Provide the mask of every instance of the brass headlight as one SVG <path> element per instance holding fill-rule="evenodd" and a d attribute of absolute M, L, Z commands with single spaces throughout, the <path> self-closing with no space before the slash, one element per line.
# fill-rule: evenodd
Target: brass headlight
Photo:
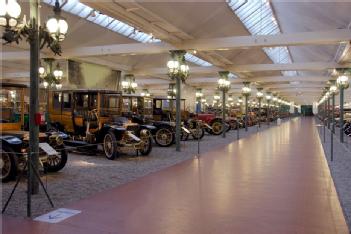
<path fill-rule="evenodd" d="M 57 135 L 55 139 L 56 141 L 57 146 L 58 145 L 62 145 L 63 143 L 63 138 L 62 137 L 58 135 L 58 137 Z"/>
<path fill-rule="evenodd" d="M 140 136 L 141 138 L 145 138 L 149 137 L 150 134 L 148 130 L 144 129 L 143 128 L 140 132 Z"/>

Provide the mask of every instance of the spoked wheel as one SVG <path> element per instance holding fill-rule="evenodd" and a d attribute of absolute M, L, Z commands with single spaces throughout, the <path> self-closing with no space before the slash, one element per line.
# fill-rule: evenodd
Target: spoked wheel
<path fill-rule="evenodd" d="M 212 134 L 215 135 L 220 135 L 222 133 L 223 129 L 223 124 L 221 122 L 217 121 L 216 121 L 212 123 Z"/>
<path fill-rule="evenodd" d="M 171 145 L 174 141 L 174 135 L 171 129 L 167 128 L 161 128 L 156 132 L 155 143 L 162 147 L 167 147 Z"/>
<path fill-rule="evenodd" d="M 144 141 L 144 146 L 142 150 L 140 150 L 140 153 L 143 155 L 149 155 L 152 149 L 152 138 L 150 137 L 148 138 L 142 141 Z"/>
<path fill-rule="evenodd" d="M 53 148 L 59 153 L 56 155 L 52 155 L 48 156 L 48 160 L 46 164 L 45 165 L 48 172 L 55 172 L 59 171 L 64 168 L 67 162 L 67 152 L 63 145 L 61 145 Z"/>
<path fill-rule="evenodd" d="M 202 139 L 204 137 L 205 131 L 203 128 L 195 128 L 197 129 L 193 129 L 192 132 L 192 136 L 195 140 Z"/>
<path fill-rule="evenodd" d="M 0 149 L 0 160 L 1 178 L 2 182 L 7 182 L 14 179 L 16 177 L 17 173 L 17 167 L 15 158 L 15 155 L 12 150 L 6 147 Z"/>
<path fill-rule="evenodd" d="M 104 152 L 107 159 L 112 160 L 116 158 L 119 154 L 117 148 L 117 140 L 115 134 L 111 131 L 109 131 L 105 136 L 104 138 L 103 145 Z"/>
<path fill-rule="evenodd" d="M 187 141 L 189 137 L 189 134 L 183 130 L 181 130 L 181 139 L 179 140 L 183 141 Z"/>

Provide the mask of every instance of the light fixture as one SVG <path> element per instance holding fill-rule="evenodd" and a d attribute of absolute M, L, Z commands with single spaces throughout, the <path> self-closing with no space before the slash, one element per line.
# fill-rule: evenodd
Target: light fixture
<path fill-rule="evenodd" d="M 228 99 L 229 102 L 233 101 L 233 98 L 231 94 L 230 96 L 229 94 Z"/>
<path fill-rule="evenodd" d="M 40 78 L 40 82 L 45 89 L 50 87 L 53 88 L 60 89 L 62 88 L 62 84 L 63 72 L 59 65 L 59 63 L 57 62 L 55 70 L 53 70 L 53 67 L 56 60 L 52 58 L 44 58 L 43 61 L 46 66 L 40 66 L 38 70 Z"/>
<path fill-rule="evenodd" d="M 334 95 L 337 91 L 337 86 L 333 84 L 332 86 L 331 84 L 329 91 L 331 92 L 329 93 L 334 93 Z"/>
<path fill-rule="evenodd" d="M 182 50 L 173 50 L 175 51 L 171 51 L 171 60 L 169 60 L 167 64 L 168 70 L 168 74 L 172 80 L 179 78 L 184 82 L 185 80 L 189 75 L 189 66 L 186 64 L 184 55 L 186 54 L 186 51 Z"/>
<path fill-rule="evenodd" d="M 53 72 L 53 73 L 56 78 L 56 79 L 61 80 L 63 76 L 63 72 L 60 67 L 58 62 L 56 68 Z M 40 71 L 40 68 L 39 69 Z"/>
<path fill-rule="evenodd" d="M 54 10 L 53 8 L 54 14 L 54 16 L 50 17 L 46 24 L 47 29 L 49 33 L 55 40 L 62 41 L 65 39 L 66 34 L 68 30 L 68 25 L 65 19 L 61 15 L 61 10 L 60 5 L 58 0 L 56 0 L 55 3 Z"/>
<path fill-rule="evenodd" d="M 21 13 L 21 8 L 19 4 L 18 4 L 16 0 L 0 0 L 0 26 L 9 27 L 16 27 L 18 23 L 19 18 Z"/>
<path fill-rule="evenodd" d="M 270 92 L 267 92 L 266 95 L 266 100 L 269 101 L 272 99 L 272 96 Z"/>
<path fill-rule="evenodd" d="M 218 89 L 222 91 L 227 92 L 230 88 L 230 81 L 228 79 L 229 72 L 227 71 L 221 71 L 219 72 L 220 78 L 218 80 Z"/>
<path fill-rule="evenodd" d="M 197 99 L 201 99 L 203 96 L 202 89 L 201 88 L 197 88 L 196 91 L 195 95 Z"/>
<path fill-rule="evenodd" d="M 262 91 L 261 90 L 263 89 L 259 90 L 258 90 L 256 94 L 257 99 L 259 99 L 259 100 L 263 98 L 264 95 Z"/>
<path fill-rule="evenodd" d="M 129 93 L 127 94 L 135 93 L 136 90 L 138 86 L 136 82 L 135 83 L 135 78 L 133 74 L 127 74 L 124 76 L 124 80 L 121 83 L 122 88 L 124 92 Z"/>
<path fill-rule="evenodd" d="M 349 86 L 349 80 L 348 76 L 344 75 L 340 75 L 337 79 L 337 86 L 340 88 L 347 89 Z"/>
<path fill-rule="evenodd" d="M 216 101 L 220 99 L 220 96 L 218 92 L 217 91 L 213 97 L 215 101 L 216 99 Z"/>
<path fill-rule="evenodd" d="M 247 97 L 251 95 L 251 88 L 249 87 L 250 83 L 251 82 L 243 82 L 244 86 L 243 88 L 242 86 L 242 92 L 243 96 Z"/>

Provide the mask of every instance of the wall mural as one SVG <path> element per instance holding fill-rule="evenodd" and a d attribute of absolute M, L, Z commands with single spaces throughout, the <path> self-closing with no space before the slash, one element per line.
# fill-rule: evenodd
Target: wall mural
<path fill-rule="evenodd" d="M 110 68 L 103 66 L 89 63 L 81 62 L 70 60 L 68 60 L 68 82 L 67 86 L 71 88 L 77 88 L 100 89 L 106 89 L 119 90 L 119 85 L 121 77 L 121 71 L 111 70 Z"/>

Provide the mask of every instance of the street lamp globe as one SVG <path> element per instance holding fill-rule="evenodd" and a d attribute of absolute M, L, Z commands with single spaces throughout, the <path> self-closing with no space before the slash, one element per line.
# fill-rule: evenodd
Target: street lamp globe
<path fill-rule="evenodd" d="M 184 82 L 187 77 L 189 76 L 189 66 L 186 64 L 184 55 L 186 54 L 186 51 L 182 50 L 173 50 L 175 51 L 171 51 L 171 59 L 167 62 L 168 74 L 172 80 L 179 78 Z"/>
<path fill-rule="evenodd" d="M 59 64 L 57 64 L 57 66 L 55 70 L 54 69 L 53 74 L 57 80 L 61 80 L 63 76 L 63 72 L 60 68 Z"/>
<path fill-rule="evenodd" d="M 339 88 L 343 88 L 345 89 L 349 87 L 349 80 L 348 76 L 344 75 L 342 75 L 338 77 L 337 80 L 337 85 Z"/>
<path fill-rule="evenodd" d="M 269 101 L 272 99 L 271 93 L 269 92 L 267 92 L 266 95 L 266 100 Z"/>
<path fill-rule="evenodd" d="M 57 40 L 59 41 L 63 41 L 65 38 L 66 34 L 68 30 L 68 25 L 65 19 L 61 15 L 61 9 L 58 0 L 56 0 L 54 8 L 54 11 L 55 15 L 49 18 L 49 19 L 46 24 L 47 29 L 52 37 Z"/>
<path fill-rule="evenodd" d="M 248 96 L 247 97 L 251 95 L 251 88 L 249 87 L 250 83 L 251 82 L 244 82 L 244 87 L 242 87 L 242 93 L 244 96 Z"/>
<path fill-rule="evenodd" d="M 39 70 L 39 74 L 41 77 L 45 75 L 45 68 L 41 66 L 40 68 L 39 66 L 38 72 Z"/>
<path fill-rule="evenodd" d="M 9 27 L 13 27 L 17 26 L 19 17 L 21 13 L 21 8 L 19 4 L 18 4 L 16 0 L 0 0 L 0 26 Z"/>
<path fill-rule="evenodd" d="M 195 95 L 197 99 L 201 99 L 203 96 L 202 90 L 203 89 L 199 88 L 195 90 L 197 91 L 196 92 Z"/>
<path fill-rule="evenodd" d="M 337 86 L 336 85 L 332 85 L 329 90 L 330 93 L 334 93 L 334 95 L 337 91 Z"/>

